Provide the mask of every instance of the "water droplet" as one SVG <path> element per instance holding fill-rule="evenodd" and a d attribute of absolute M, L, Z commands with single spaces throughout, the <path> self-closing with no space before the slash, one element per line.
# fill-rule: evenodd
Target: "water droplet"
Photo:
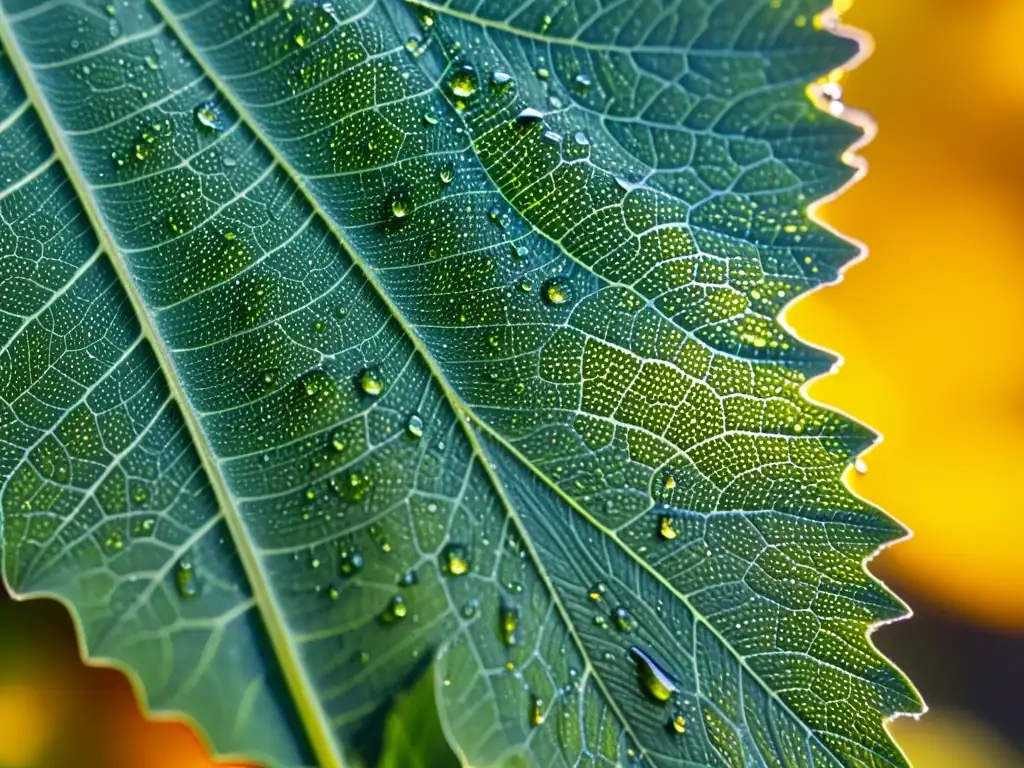
<path fill-rule="evenodd" d="M 467 65 L 459 68 L 452 76 L 449 82 L 449 86 L 453 95 L 459 98 L 469 98 L 476 92 L 477 88 L 476 76 L 474 70 Z"/>
<path fill-rule="evenodd" d="M 364 368 L 359 374 L 357 378 L 359 387 L 362 392 L 367 395 L 373 397 L 379 396 L 383 390 L 383 384 L 379 375 L 376 371 L 370 368 Z"/>
<path fill-rule="evenodd" d="M 336 601 L 340 598 L 340 594 L 338 589 L 334 587 L 330 587 L 328 591 L 328 596 L 332 601 Z"/>
<path fill-rule="evenodd" d="M 117 532 L 112 532 L 107 538 L 104 543 L 104 546 L 108 549 L 116 551 L 123 549 L 124 545 L 124 541 L 122 535 Z"/>
<path fill-rule="evenodd" d="M 592 586 L 588 592 L 588 596 L 590 600 L 597 602 L 601 600 L 608 589 L 603 582 L 598 582 Z"/>
<path fill-rule="evenodd" d="M 532 292 L 533 288 L 533 285 L 531 281 L 525 279 L 520 282 L 520 288 L 523 292 L 528 293 Z"/>
<path fill-rule="evenodd" d="M 536 70 L 536 74 L 539 79 L 543 80 L 547 80 L 550 76 L 550 70 L 546 67 L 538 67 Z"/>
<path fill-rule="evenodd" d="M 585 90 L 592 85 L 592 78 L 589 74 L 583 73 L 578 73 L 575 78 L 574 81 L 578 88 Z"/>
<path fill-rule="evenodd" d="M 575 133 L 574 138 L 575 143 L 579 146 L 586 147 L 590 146 L 590 142 L 586 134 L 581 131 Z"/>
<path fill-rule="evenodd" d="M 406 426 L 407 432 L 413 437 L 418 439 L 422 437 L 424 432 L 424 423 L 422 418 L 418 414 L 414 413 L 409 416 Z"/>
<path fill-rule="evenodd" d="M 216 132 L 220 132 L 225 130 L 227 126 L 226 120 L 218 105 L 214 102 L 210 101 L 205 101 L 196 106 L 194 110 L 194 116 L 196 120 L 202 127 Z"/>
<path fill-rule="evenodd" d="M 195 576 L 195 572 L 190 561 L 185 559 L 178 561 L 176 576 L 177 590 L 182 597 L 189 598 L 194 597 L 198 595 L 198 585 Z"/>
<path fill-rule="evenodd" d="M 513 82 L 513 79 L 511 75 L 498 69 L 491 74 L 491 83 L 497 87 L 502 88 Z"/>
<path fill-rule="evenodd" d="M 440 180 L 443 184 L 448 185 L 454 180 L 455 174 L 454 166 L 448 165 L 440 169 L 439 176 Z"/>
<path fill-rule="evenodd" d="M 516 122 L 522 125 L 528 126 L 538 123 L 543 120 L 544 114 L 537 109 L 530 107 L 525 107 L 516 117 Z"/>
<path fill-rule="evenodd" d="M 530 718 L 531 725 L 536 726 L 543 724 L 545 717 L 543 700 L 534 696 L 531 703 Z"/>
<path fill-rule="evenodd" d="M 479 606 L 479 602 L 475 597 L 462 607 L 461 614 L 463 618 L 469 620 L 476 616 Z"/>
<path fill-rule="evenodd" d="M 503 605 L 501 609 L 500 618 L 500 633 L 502 642 L 507 646 L 513 646 L 517 644 L 516 632 L 519 621 L 519 613 L 518 609 L 510 605 Z"/>
<path fill-rule="evenodd" d="M 409 202 L 404 196 L 396 196 L 392 202 L 391 208 L 393 216 L 397 219 L 405 218 L 409 213 L 411 209 Z"/>
<path fill-rule="evenodd" d="M 860 474 L 864 474 L 868 472 L 868 467 L 865 461 L 861 457 L 857 457 L 854 463 L 854 467 L 856 472 Z"/>
<path fill-rule="evenodd" d="M 402 595 L 394 595 L 381 615 L 381 619 L 387 623 L 398 621 L 406 617 L 408 613 L 408 607 Z"/>
<path fill-rule="evenodd" d="M 542 139 L 548 143 L 558 145 L 562 143 L 562 135 L 552 130 L 545 130 L 542 135 Z"/>
<path fill-rule="evenodd" d="M 671 677 L 654 660 L 638 647 L 632 646 L 629 652 L 637 666 L 638 679 L 642 687 L 651 697 L 660 702 L 666 702 L 671 698 L 672 694 L 678 692 L 678 687 Z"/>
<path fill-rule="evenodd" d="M 665 540 L 675 540 L 678 536 L 678 532 L 673 526 L 673 521 L 671 517 L 667 516 L 662 516 L 659 521 L 658 533 L 661 538 Z"/>
<path fill-rule="evenodd" d="M 454 544 L 448 546 L 445 551 L 446 571 L 452 576 L 462 576 L 469 572 L 469 564 L 464 547 L 460 545 Z"/>
<path fill-rule="evenodd" d="M 336 434 L 332 437 L 331 444 L 334 450 L 339 453 L 344 451 L 346 446 L 345 442 L 341 438 L 340 434 Z"/>
<path fill-rule="evenodd" d="M 424 114 L 423 119 L 424 123 L 429 126 L 433 126 L 438 124 L 438 118 L 433 115 L 429 114 Z"/>
<path fill-rule="evenodd" d="M 358 657 L 360 662 L 363 664 L 367 664 L 370 660 L 370 654 L 365 651 L 360 652 Z"/>
<path fill-rule="evenodd" d="M 339 570 L 342 575 L 347 576 L 351 576 L 361 571 L 364 565 L 364 559 L 358 552 L 349 553 L 344 551 L 340 553 L 340 559 Z"/>
<path fill-rule="evenodd" d="M 571 294 L 570 285 L 563 280 L 557 278 L 553 278 L 544 283 L 541 290 L 544 300 L 551 305 L 562 305 L 569 301 Z"/>
<path fill-rule="evenodd" d="M 626 607 L 620 605 L 613 610 L 612 614 L 612 618 L 619 629 L 624 632 L 633 632 L 636 628 L 635 623 Z"/>
<path fill-rule="evenodd" d="M 684 716 L 680 714 L 676 714 L 670 722 L 671 729 L 676 733 L 681 734 L 685 733 L 686 727 L 686 720 Z"/>
<path fill-rule="evenodd" d="M 403 587 L 415 586 L 418 582 L 418 574 L 414 569 L 410 569 L 401 575 L 398 580 L 398 584 Z"/>

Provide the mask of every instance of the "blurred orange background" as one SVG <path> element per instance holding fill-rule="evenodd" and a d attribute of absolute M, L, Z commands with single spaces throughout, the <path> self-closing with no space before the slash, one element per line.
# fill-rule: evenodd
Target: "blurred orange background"
<path fill-rule="evenodd" d="M 915 531 L 915 538 L 888 549 L 871 566 L 919 612 L 919 618 L 880 629 L 875 640 L 918 684 L 933 710 L 919 721 L 898 720 L 891 729 L 917 768 L 1024 768 L 1024 706 L 1020 703 L 1024 674 L 1024 516 L 1015 474 L 1024 466 L 1024 356 L 1018 352 L 1024 317 L 1024 110 L 1024 0 L 856 0 L 840 0 L 846 23 L 869 31 L 877 44 L 873 57 L 843 79 L 846 103 L 873 114 L 881 129 L 875 142 L 861 151 L 872 167 L 868 177 L 818 213 L 839 230 L 870 245 L 872 257 L 850 268 L 842 285 L 817 292 L 789 309 L 787 320 L 804 338 L 844 354 L 842 372 L 815 382 L 810 395 L 859 418 L 886 436 L 865 458 L 870 471 L 850 478 L 856 491 L 887 509 Z M 199 768 L 211 765 L 198 738 L 182 723 L 143 719 L 127 680 L 117 672 L 83 667 L 65 610 L 53 602 L 0 603 L 0 768 Z"/>

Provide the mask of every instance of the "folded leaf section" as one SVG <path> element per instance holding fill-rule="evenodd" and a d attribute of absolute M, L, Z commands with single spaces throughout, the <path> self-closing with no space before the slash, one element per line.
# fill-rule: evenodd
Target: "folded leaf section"
<path fill-rule="evenodd" d="M 176 402 L 107 253 L 103 251 L 5 51 L 0 51 L 0 338 L 0 467 L 3 540 L 0 544 L 4 581 L 19 595 L 55 595 L 73 606 L 89 654 L 128 666 L 142 684 L 151 709 L 186 711 L 199 719 L 221 753 L 242 751 L 276 763 L 305 764 L 309 756 L 278 666 L 267 652 L 264 626 Z"/>

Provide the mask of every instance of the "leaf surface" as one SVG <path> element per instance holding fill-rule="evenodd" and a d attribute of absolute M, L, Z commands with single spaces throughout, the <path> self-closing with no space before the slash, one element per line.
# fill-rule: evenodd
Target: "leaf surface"
<path fill-rule="evenodd" d="M 807 204 L 841 187 L 854 173 L 840 158 L 861 131 L 814 108 L 804 89 L 854 55 L 856 44 L 817 27 L 822 0 L 482 0 L 441 3 L 394 0 L 125 0 L 106 6 L 83 0 L 2 0 L 0 22 L 0 304 L 4 579 L 20 594 L 56 594 L 74 606 L 90 654 L 122 663 L 140 679 L 150 708 L 189 713 L 222 753 L 249 753 L 277 766 L 372 763 L 394 695 L 413 686 L 435 660 L 439 713 L 453 749 L 468 764 L 720 766 L 905 766 L 884 728 L 883 717 L 922 708 L 915 690 L 867 641 L 869 626 L 904 615 L 903 605 L 864 570 L 864 560 L 905 531 L 848 491 L 841 476 L 874 437 L 861 425 L 807 401 L 800 388 L 835 361 L 791 336 L 777 318 L 787 301 L 835 277 L 857 249 L 807 218 Z"/>

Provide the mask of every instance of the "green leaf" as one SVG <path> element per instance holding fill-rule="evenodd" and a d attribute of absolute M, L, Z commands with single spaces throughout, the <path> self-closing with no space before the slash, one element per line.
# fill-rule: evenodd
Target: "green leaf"
<path fill-rule="evenodd" d="M 435 675 L 425 674 L 412 690 L 397 701 L 388 717 L 384 737 L 384 751 L 378 764 L 379 768 L 451 768 L 459 766 L 459 762 L 452 753 L 445 738 L 435 705 Z"/>
<path fill-rule="evenodd" d="M 905 615 L 905 607 L 864 569 L 865 560 L 906 531 L 846 489 L 842 476 L 874 436 L 861 425 L 806 400 L 801 388 L 835 359 L 793 337 L 778 318 L 786 302 L 835 278 L 858 249 L 808 218 L 807 205 L 845 185 L 854 171 L 840 160 L 862 131 L 814 107 L 805 87 L 853 57 L 857 44 L 819 27 L 825 0 L 449 0 L 150 0 L 0 0 L 0 443 L 4 579 L 19 594 L 53 594 L 72 606 L 90 655 L 130 670 L 151 709 L 186 712 L 221 753 L 243 753 L 277 766 L 358 764 L 376 759 L 392 701 L 434 667 L 439 716 L 453 748 L 465 764 L 720 766 L 906 766 L 882 720 L 923 707 L 911 685 L 867 640 L 871 626 Z"/>

